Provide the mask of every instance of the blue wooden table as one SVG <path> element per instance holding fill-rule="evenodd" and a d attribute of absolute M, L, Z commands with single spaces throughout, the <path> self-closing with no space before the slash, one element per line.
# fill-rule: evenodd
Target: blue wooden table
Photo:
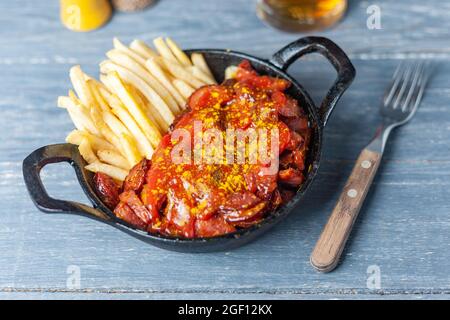
<path fill-rule="evenodd" d="M 372 298 L 449 299 L 450 292 L 450 3 L 437 0 L 422 1 L 418 0 L 376 1 L 381 11 L 381 29 L 369 29 L 367 9 L 373 2 L 351 0 L 347 16 L 336 28 L 321 33 L 337 42 L 352 58 L 358 73 L 355 82 L 339 103 L 326 129 L 323 160 L 320 172 L 310 192 L 290 217 L 262 238 L 237 250 L 210 254 L 180 254 L 154 248 L 102 224 L 81 217 L 43 214 L 34 207 L 25 190 L 21 170 L 22 159 L 30 152 L 43 145 L 61 142 L 73 126 L 67 114 L 56 107 L 56 96 L 65 94 L 70 86 L 68 72 L 70 66 L 79 62 L 88 73 L 98 74 L 98 64 L 112 45 L 112 37 L 117 36 L 126 41 L 138 38 L 148 41 L 160 35 L 170 35 L 185 48 L 201 47 L 230 48 L 266 57 L 302 35 L 285 34 L 263 25 L 255 15 L 255 2 L 247 0 L 202 1 L 163 0 L 149 10 L 135 14 L 116 14 L 104 28 L 91 33 L 73 33 L 63 28 L 58 17 L 58 1 L 22 1 L 0 2 L 0 298 L 116 299 L 121 298 L 219 298 L 280 298 Z M 377 109 L 392 72 L 401 59 L 433 58 L 440 61 L 440 67 L 431 82 L 421 107 L 411 123 L 395 132 L 388 144 L 381 168 L 349 241 L 342 264 L 331 274 L 318 274 L 309 265 L 309 256 L 359 152 L 372 136 L 379 120 Z M 312 55 L 288 70 L 309 90 L 316 101 L 320 101 L 330 85 L 335 71 L 321 59 Z M 42 174 L 52 196 L 73 200 L 86 201 L 69 165 L 48 166 Z"/>

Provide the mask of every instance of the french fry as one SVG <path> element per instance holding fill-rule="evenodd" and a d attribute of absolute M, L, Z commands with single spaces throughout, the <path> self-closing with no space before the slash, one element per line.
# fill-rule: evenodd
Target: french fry
<path fill-rule="evenodd" d="M 207 75 L 212 79 L 214 79 L 214 77 L 204 58 L 204 56 L 200 53 L 192 53 L 191 56 L 192 63 L 199 68 Z"/>
<path fill-rule="evenodd" d="M 72 104 L 79 108 L 83 109 L 83 112 L 87 114 L 90 112 L 90 108 L 86 105 L 82 103 L 82 102 L 77 96 L 73 90 L 69 89 L 68 91 L 68 95 L 72 102 Z"/>
<path fill-rule="evenodd" d="M 149 160 L 154 150 L 150 142 L 136 122 L 122 103 L 118 98 L 113 95 L 109 95 L 101 90 L 103 89 L 99 90 L 104 94 L 106 100 L 108 100 L 113 112 L 122 123 L 129 131 L 133 135 L 139 146 L 139 148 Z M 104 114 L 105 118 L 109 124 L 114 125 L 108 117 L 110 116 Z"/>
<path fill-rule="evenodd" d="M 94 162 L 84 167 L 88 170 L 95 173 L 100 172 L 105 174 L 115 179 L 123 182 L 128 174 L 128 171 L 117 167 L 115 166 L 99 162 Z"/>
<path fill-rule="evenodd" d="M 114 133 L 119 136 L 119 135 L 123 133 L 130 134 L 129 130 L 128 130 L 122 122 L 113 114 L 109 112 L 103 112 L 102 114 L 103 120 Z"/>
<path fill-rule="evenodd" d="M 112 144 L 107 141 L 103 139 L 93 135 L 87 132 L 78 130 L 73 130 L 67 135 L 66 140 L 67 143 L 71 143 L 76 145 L 80 145 L 83 139 L 84 138 L 88 138 L 93 149 L 96 150 L 114 150 L 116 149 Z"/>
<path fill-rule="evenodd" d="M 93 96 L 96 101 L 98 106 L 103 110 L 105 111 L 109 109 L 107 104 L 105 100 L 103 98 L 100 93 L 96 82 L 91 78 L 92 79 L 88 79 L 86 82 Z"/>
<path fill-rule="evenodd" d="M 152 123 L 156 125 L 160 131 L 161 134 L 165 133 L 169 127 L 169 124 L 166 124 L 158 112 L 145 98 L 138 90 L 129 84 L 125 84 L 126 88 L 133 96 L 136 100 L 137 104 L 142 107 L 142 110 Z M 144 135 L 137 124 L 134 122 L 133 118 L 129 115 L 127 110 L 123 105 L 121 101 L 112 95 L 110 95 L 108 99 L 110 100 L 110 104 L 114 107 L 113 111 L 116 115 L 121 116 L 123 120 L 127 125 L 130 124 L 133 131 L 137 135 L 144 138 L 146 140 Z M 106 82 L 108 80 L 104 79 Z M 140 149 L 142 150 L 142 146 Z"/>
<path fill-rule="evenodd" d="M 102 72 L 107 73 L 112 71 L 116 71 L 122 79 L 132 85 L 140 91 L 152 104 L 156 110 L 155 110 L 162 118 L 162 123 L 158 122 L 159 125 L 164 127 L 171 124 L 174 119 L 174 115 L 172 111 L 166 103 L 152 87 L 138 76 L 131 71 L 110 61 L 106 61 L 101 63 L 100 67 Z"/>
<path fill-rule="evenodd" d="M 190 69 L 192 73 L 192 75 L 201 81 L 205 82 L 207 84 L 216 84 L 216 81 L 203 72 L 200 68 L 196 66 L 192 66 Z"/>
<path fill-rule="evenodd" d="M 92 77 L 87 74 L 83 72 L 83 77 L 85 81 L 92 79 L 94 79 Z"/>
<path fill-rule="evenodd" d="M 79 99 L 78 98 L 75 92 L 71 89 L 68 90 L 68 95 L 70 99 L 74 101 L 78 104 L 82 104 L 81 100 Z"/>
<path fill-rule="evenodd" d="M 67 107 L 67 111 L 74 125 L 78 130 L 85 131 L 87 130 L 83 123 L 83 122 L 80 118 L 76 113 L 77 112 L 72 111 L 72 109 L 68 108 Z"/>
<path fill-rule="evenodd" d="M 154 38 L 153 43 L 154 45 L 159 54 L 166 59 L 172 62 L 177 63 L 178 63 L 177 59 L 170 49 L 164 41 L 162 37 L 159 37 L 155 39 Z"/>
<path fill-rule="evenodd" d="M 84 133 L 86 132 L 79 130 L 72 130 L 66 137 L 65 141 L 68 143 L 70 143 L 76 145 L 80 145 L 82 141 L 85 137 Z"/>
<path fill-rule="evenodd" d="M 225 79 L 230 79 L 235 78 L 237 72 L 239 68 L 237 66 L 231 65 L 232 66 L 228 66 L 225 71 Z"/>
<path fill-rule="evenodd" d="M 113 93 L 111 93 L 107 85 L 106 84 L 109 80 L 107 76 L 101 73 L 100 78 L 101 81 L 104 86 L 104 88 L 99 88 L 99 91 L 102 96 L 107 102 L 111 109 L 113 109 L 115 104 L 116 105 L 120 105 L 122 104 L 119 98 Z"/>
<path fill-rule="evenodd" d="M 173 62 L 167 59 L 163 59 L 164 63 L 171 74 L 176 78 L 183 80 L 195 88 L 198 88 L 206 84 L 205 82 L 201 81 L 193 76 L 192 74 L 176 62 Z M 149 60 L 147 60 L 147 64 Z"/>
<path fill-rule="evenodd" d="M 69 90 L 69 92 L 68 96 L 59 96 L 57 99 L 57 106 L 60 108 L 67 109 L 73 107 L 77 107 L 79 106 L 84 108 L 84 107 L 79 100 L 75 95 L 72 90 Z"/>
<path fill-rule="evenodd" d="M 130 43 L 130 49 L 139 54 L 144 58 L 147 59 L 158 56 L 158 54 L 148 46 L 143 41 L 136 39 Z"/>
<path fill-rule="evenodd" d="M 138 143 L 134 137 L 132 137 L 130 133 L 126 127 L 112 113 L 108 112 L 103 112 L 103 118 L 105 122 L 108 126 L 114 133 L 118 137 L 124 151 L 126 160 L 128 161 L 128 164 L 133 164 L 136 160 L 145 156 L 145 152 L 139 150 L 139 145 L 143 144 Z M 121 139 L 122 134 L 125 134 L 130 139 Z M 138 146 L 137 147 L 137 152 L 135 151 L 134 145 Z"/>
<path fill-rule="evenodd" d="M 109 89 L 101 82 L 97 80 L 92 78 L 91 80 L 94 85 L 95 83 L 95 85 L 97 88 L 100 94 L 101 94 L 100 91 L 102 90 L 107 92 L 110 93 Z M 104 98 L 103 95 L 102 98 Z"/>
<path fill-rule="evenodd" d="M 113 44 L 116 49 L 123 52 L 124 53 L 129 56 L 137 62 L 143 66 L 145 65 L 145 58 L 144 58 L 123 44 L 117 37 L 113 38 Z"/>
<path fill-rule="evenodd" d="M 88 137 L 94 150 L 102 150 L 100 149 L 107 150 L 117 150 L 117 152 L 120 152 L 120 149 L 115 148 L 114 145 L 107 141 L 103 139 L 96 136 L 94 136 L 88 133 L 85 133 Z"/>
<path fill-rule="evenodd" d="M 66 96 L 58 96 L 57 101 L 57 105 L 58 107 L 63 109 L 67 109 L 67 105 L 72 103 L 70 97 Z"/>
<path fill-rule="evenodd" d="M 168 37 L 165 39 L 168 46 L 173 54 L 181 65 L 188 66 L 192 66 L 192 62 L 191 61 L 189 58 L 171 38 Z"/>
<path fill-rule="evenodd" d="M 81 69 L 82 68 L 78 65 L 74 65 L 76 66 L 71 67 L 69 72 L 69 76 L 72 83 L 72 85 L 75 90 L 75 91 L 82 100 L 83 101 L 87 101 L 87 97 L 88 93 L 83 83 L 84 83 L 85 79 L 84 78 L 84 74 Z"/>
<path fill-rule="evenodd" d="M 95 125 L 89 115 L 85 107 L 79 104 L 78 100 L 66 99 L 62 99 L 58 98 L 58 105 L 67 109 L 72 120 L 78 130 L 84 130 L 89 132 L 95 135 L 101 136 L 100 132 Z"/>
<path fill-rule="evenodd" d="M 104 69 L 111 68 L 118 72 L 124 74 L 125 70 L 129 70 L 139 77 L 145 82 L 162 98 L 173 113 L 179 112 L 178 102 L 177 98 L 180 96 L 175 96 L 171 91 L 166 88 L 160 78 L 156 75 L 152 75 L 152 73 L 144 67 L 137 63 L 131 58 L 125 54 L 116 50 L 112 50 L 107 53 L 107 55 L 115 65 L 108 64 L 104 62 L 102 63 L 101 67 L 103 66 Z M 129 73 L 127 77 L 131 77 Z M 119 65 L 123 68 L 118 68 Z"/>
<path fill-rule="evenodd" d="M 146 157 L 151 157 L 153 152 L 153 148 L 150 142 L 141 129 L 137 123 L 133 118 L 125 107 L 120 103 L 118 104 L 112 105 L 113 112 L 122 123 L 135 138 L 139 145 L 139 149 L 141 149 L 143 153 Z M 109 118 L 109 114 L 105 114 L 107 120 L 109 124 L 114 125 Z"/>
<path fill-rule="evenodd" d="M 165 134 L 169 127 L 172 122 L 166 122 L 162 117 L 162 116 L 151 102 L 136 88 L 131 85 L 133 84 L 126 84 L 128 89 L 133 95 L 137 101 L 138 105 L 142 106 L 142 109 L 151 122 L 155 124 L 159 129 L 161 134 Z"/>
<path fill-rule="evenodd" d="M 90 113 L 98 129 L 106 140 L 112 144 L 117 150 L 125 156 L 125 150 L 123 147 L 122 143 L 119 138 L 106 124 L 103 120 L 101 111 L 94 107 L 91 107 Z"/>
<path fill-rule="evenodd" d="M 119 137 L 120 140 L 126 156 L 129 163 L 133 166 L 143 159 L 141 155 L 131 136 L 125 133 L 122 133 Z"/>
<path fill-rule="evenodd" d="M 76 112 L 70 111 L 73 109 L 69 106 L 73 104 L 70 98 L 65 96 L 59 96 L 57 102 L 58 107 L 66 109 L 74 125 L 77 129 L 81 131 L 85 131 L 86 129 L 83 122 L 80 119 L 76 114 Z"/>
<path fill-rule="evenodd" d="M 107 137 L 108 142 L 114 146 L 116 150 L 122 154 L 122 155 L 126 156 L 126 152 L 122 146 L 122 144 L 119 138 L 119 137 L 116 136 L 109 127 L 105 125 L 101 129 L 103 136 Z"/>
<path fill-rule="evenodd" d="M 146 67 L 151 74 L 156 77 L 165 88 L 166 89 L 170 92 L 176 101 L 177 105 L 179 108 L 183 108 L 185 104 L 185 100 L 184 99 L 171 83 L 170 79 L 168 77 L 163 70 L 158 64 L 155 58 L 151 58 L 146 61 Z"/>
<path fill-rule="evenodd" d="M 146 60 L 152 59 L 161 69 L 167 76 L 169 78 L 171 78 L 172 77 L 169 71 L 166 67 L 164 62 L 164 58 L 163 57 L 158 55 L 159 56 L 153 57 L 152 57 Z"/>
<path fill-rule="evenodd" d="M 118 119 L 112 113 L 108 112 L 103 112 L 103 118 L 105 122 L 111 129 L 119 138 L 121 142 L 123 148 L 127 153 L 131 153 L 131 155 L 126 155 L 129 163 L 134 163 L 138 159 L 140 159 L 145 156 L 145 148 L 142 152 L 140 149 L 141 144 L 131 135 L 127 127 Z M 124 134 L 129 138 L 125 139 L 120 138 Z M 137 146 L 137 152 L 135 149 L 133 146 Z"/>
<path fill-rule="evenodd" d="M 126 87 L 120 78 L 117 72 L 113 72 L 108 74 L 108 82 L 112 87 L 121 101 L 133 117 L 137 123 L 149 140 L 151 144 L 154 148 L 158 145 L 162 137 L 159 131 L 155 125 L 149 121 L 145 114 L 140 107 L 133 96 L 126 88 Z"/>
<path fill-rule="evenodd" d="M 120 168 L 126 170 L 130 170 L 131 166 L 127 160 L 120 154 L 114 151 L 110 150 L 102 150 L 102 149 L 97 151 L 98 158 L 103 162 Z"/>
<path fill-rule="evenodd" d="M 98 162 L 99 160 L 95 154 L 92 149 L 89 141 L 87 137 L 83 138 L 78 148 L 79 151 L 84 160 L 90 164 L 91 163 Z"/>
<path fill-rule="evenodd" d="M 190 96 L 195 90 L 194 88 L 193 88 L 188 84 L 182 80 L 178 79 L 174 79 L 172 82 L 173 84 L 183 97 L 187 100 Z"/>
<path fill-rule="evenodd" d="M 80 65 L 76 65 L 71 68 L 69 73 L 72 84 L 79 98 L 83 105 L 89 107 L 94 104 L 95 106 L 97 104 L 91 92 L 89 87 L 86 82 L 86 76 L 79 66 Z"/>
<path fill-rule="evenodd" d="M 70 77 L 75 91 L 69 90 L 68 96 L 58 97 L 58 107 L 65 108 L 72 120 L 76 129 L 69 133 L 66 138 L 67 142 L 77 145 L 81 155 L 90 164 L 85 168 L 94 172 L 102 172 L 118 180 L 124 180 L 130 168 L 144 157 L 150 158 L 162 137 L 169 128 L 178 113 L 185 108 L 187 100 L 195 89 L 207 84 L 212 84 L 216 82 L 202 54 L 193 52 L 190 57 L 170 38 L 164 39 L 160 37 L 154 40 L 155 51 L 141 40 L 133 40 L 128 47 L 116 38 L 112 39 L 114 48 L 107 53 L 109 60 L 100 63 L 100 82 L 88 75 L 77 65 L 70 69 Z M 233 77 L 237 69 L 232 67 L 226 69 L 226 76 Z"/>

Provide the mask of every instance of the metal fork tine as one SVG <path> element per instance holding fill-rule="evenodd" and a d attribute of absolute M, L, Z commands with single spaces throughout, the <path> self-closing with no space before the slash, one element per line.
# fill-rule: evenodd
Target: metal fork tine
<path fill-rule="evenodd" d="M 386 94 L 384 98 L 384 106 L 388 106 L 394 96 L 398 86 L 402 77 L 403 71 L 404 62 L 402 61 L 396 69 L 393 76 L 391 85 L 389 86 L 390 90 L 386 92 Z"/>
<path fill-rule="evenodd" d="M 404 73 L 402 79 L 402 84 L 394 102 L 392 106 L 393 109 L 396 109 L 400 102 L 404 97 L 405 90 L 406 90 L 409 85 L 411 75 L 413 68 L 413 66 L 409 65 L 407 65 Z"/>
<path fill-rule="evenodd" d="M 404 61 L 401 61 L 399 65 L 397 67 L 393 75 L 393 79 L 397 77 L 399 75 L 400 69 L 401 71 L 405 63 Z"/>
<path fill-rule="evenodd" d="M 421 102 L 428 80 L 433 73 L 436 64 L 425 61 L 418 61 L 416 62 L 402 62 L 395 72 L 391 88 L 387 91 L 388 93 L 381 107 L 380 111 L 386 122 L 395 126 L 402 125 L 412 118 Z"/>
<path fill-rule="evenodd" d="M 421 77 L 423 72 L 424 64 L 423 62 L 419 62 L 414 68 L 413 77 L 410 88 L 401 108 L 403 112 L 407 111 L 408 106 L 410 106 L 411 99 L 412 99 L 414 95 L 417 90 L 417 86 L 419 85 L 419 81 Z"/>
<path fill-rule="evenodd" d="M 428 62 L 424 64 L 424 68 L 422 70 L 421 76 L 419 80 L 419 84 L 416 97 L 413 105 L 410 112 L 412 116 L 416 111 L 421 101 L 426 87 L 428 83 L 428 81 L 432 73 L 433 67 L 430 67 L 430 62 L 429 64 Z"/>

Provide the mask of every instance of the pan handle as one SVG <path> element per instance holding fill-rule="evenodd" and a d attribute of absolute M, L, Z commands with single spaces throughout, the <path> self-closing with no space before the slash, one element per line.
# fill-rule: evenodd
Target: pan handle
<path fill-rule="evenodd" d="M 273 55 L 269 62 L 284 71 L 297 59 L 307 54 L 316 52 L 322 55 L 333 65 L 337 72 L 337 77 L 332 87 L 330 88 L 319 109 L 319 115 L 324 127 L 335 106 L 342 95 L 354 79 L 356 72 L 354 67 L 347 56 L 342 49 L 329 39 L 322 37 L 304 37 L 289 44 L 281 49 Z"/>
<path fill-rule="evenodd" d="M 75 171 L 78 179 L 81 183 L 83 190 L 90 199 L 89 192 L 92 192 L 87 182 L 86 172 L 82 169 L 84 162 L 79 153 L 76 146 L 71 144 L 55 144 L 39 148 L 26 157 L 23 162 L 23 174 L 26 186 L 32 200 L 38 209 L 47 213 L 70 213 L 82 215 L 97 220 L 108 223 L 112 223 L 112 218 L 101 211 L 81 203 L 56 199 L 49 196 L 42 182 L 40 175 L 41 169 L 46 165 L 51 163 L 68 162 L 71 164 Z"/>

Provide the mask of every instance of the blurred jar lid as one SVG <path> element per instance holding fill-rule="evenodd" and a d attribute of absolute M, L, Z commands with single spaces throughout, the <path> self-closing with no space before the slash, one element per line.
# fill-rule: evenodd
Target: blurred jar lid
<path fill-rule="evenodd" d="M 112 10 L 109 0 L 60 0 L 60 17 L 63 24 L 68 28 L 75 31 L 90 31 L 98 28 L 107 22 L 111 18 Z"/>
<path fill-rule="evenodd" d="M 157 0 L 112 0 L 113 7 L 118 10 L 128 12 L 136 11 L 141 10 L 153 4 Z"/>

